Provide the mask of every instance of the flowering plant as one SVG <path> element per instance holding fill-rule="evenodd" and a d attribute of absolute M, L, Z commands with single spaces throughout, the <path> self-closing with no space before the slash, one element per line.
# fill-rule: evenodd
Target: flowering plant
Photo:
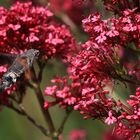
<path fill-rule="evenodd" d="M 140 43 L 139 39 L 140 35 L 140 6 L 138 0 L 128 1 L 130 0 L 102 0 L 107 10 L 112 12 L 111 17 L 104 20 L 102 15 L 98 12 L 91 13 L 81 21 L 81 15 L 75 20 L 74 15 L 74 10 L 70 12 L 70 10 L 77 6 L 75 1 L 70 1 L 67 3 L 61 3 L 64 11 L 60 11 L 60 1 L 49 0 L 51 7 L 33 6 L 31 2 L 21 3 L 22 2 L 17 2 L 13 5 L 8 10 L 2 7 L 0 9 L 0 53 L 13 54 L 21 54 L 30 49 L 38 49 L 40 54 L 36 60 L 39 71 L 37 71 L 32 67 L 20 77 L 18 81 L 11 87 L 3 92 L 0 96 L 0 104 L 11 109 L 24 116 L 46 136 L 50 137 L 52 140 L 61 139 L 58 137 L 62 134 L 66 121 L 73 110 L 78 110 L 84 119 L 97 119 L 107 125 L 112 125 L 113 129 L 110 137 L 125 140 L 133 140 L 139 137 L 140 129 L 140 82 L 139 63 Z M 48 129 L 36 122 L 26 111 L 22 103 L 24 98 L 27 93 L 27 88 L 32 88 L 36 95 L 44 117 L 48 125 Z M 57 76 L 51 80 L 52 85 L 46 86 L 43 93 L 40 85 L 42 81 L 42 75 L 46 65 L 50 59 L 55 58 L 61 60 L 65 66 L 68 74 L 64 76 Z M 66 111 L 66 116 L 57 130 L 55 127 L 49 111 L 54 105 L 59 105 L 62 109 Z M 114 89 L 117 81 L 120 86 L 122 84 L 133 91 L 126 101 L 122 101 L 122 98 L 117 99 L 113 95 L 123 94 Z M 69 28 L 74 32 L 75 27 L 79 35 L 86 34 L 77 26 L 81 22 L 84 30 L 89 36 L 87 40 L 83 43 L 78 43 Z M 82 131 L 78 130 L 71 137 L 72 140 L 78 139 L 85 140 L 87 135 L 84 130 Z M 80 1 L 81 6 L 79 7 L 83 14 L 84 7 L 93 5 L 95 7 L 95 2 L 88 0 L 84 6 L 84 1 Z M 0 76 L 2 77 L 8 68 L 8 64 L 0 66 Z M 49 9 L 50 7 L 56 15 L 56 11 L 60 13 L 59 20 L 56 20 L 53 13 Z M 66 24 L 68 23 L 69 27 Z"/>

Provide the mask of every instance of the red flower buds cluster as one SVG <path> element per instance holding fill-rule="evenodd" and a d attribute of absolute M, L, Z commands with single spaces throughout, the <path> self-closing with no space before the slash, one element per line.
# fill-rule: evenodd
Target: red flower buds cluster
<path fill-rule="evenodd" d="M 70 52 L 74 50 L 75 48 L 75 41 L 70 33 L 69 29 L 64 25 L 60 25 L 55 22 L 53 18 L 52 19 L 53 13 L 46 7 L 32 6 L 32 2 L 24 3 L 17 2 L 17 3 L 10 7 L 9 11 L 2 7 L 0 9 L 0 46 L 1 44 L 0 52 L 9 53 L 20 53 L 31 48 L 34 48 L 39 50 L 41 54 L 41 56 L 43 56 L 47 59 L 52 56 L 57 55 L 64 57 Z"/>
<path fill-rule="evenodd" d="M 82 48 L 70 61 L 70 65 L 68 69 L 69 78 L 57 78 L 51 81 L 56 85 L 50 87 L 46 87 L 45 91 L 45 95 L 50 96 L 55 100 L 49 103 L 47 100 L 44 107 L 47 108 L 59 103 L 59 105 L 65 108 L 69 106 L 73 107 L 73 109 L 78 110 L 83 114 L 85 119 L 89 118 L 98 119 L 104 121 L 107 125 L 116 124 L 115 128 L 114 135 L 117 134 L 120 138 L 131 139 L 135 138 L 139 131 L 140 126 L 138 120 L 140 120 L 139 109 L 140 109 L 139 96 L 139 87 L 137 90 L 135 95 L 129 97 L 132 99 L 127 101 L 131 107 L 124 105 L 121 101 L 117 101 L 113 99 L 110 91 L 105 88 L 115 79 L 122 81 L 135 82 L 133 78 L 136 78 L 136 81 L 139 80 L 135 73 L 130 74 L 129 70 L 125 65 L 121 66 L 119 60 L 125 56 L 120 55 L 120 50 L 117 48 L 125 49 L 131 43 L 137 50 L 139 47 L 139 26 L 140 22 L 139 18 L 140 14 L 136 12 L 136 9 L 131 10 L 125 10 L 120 17 L 116 18 L 110 18 L 107 20 L 102 20 L 101 15 L 97 13 L 89 16 L 83 22 L 83 26 L 86 32 L 90 33 L 90 39 L 80 47 Z M 129 76 L 133 76 L 132 80 Z M 128 76 L 127 78 L 124 76 Z"/>

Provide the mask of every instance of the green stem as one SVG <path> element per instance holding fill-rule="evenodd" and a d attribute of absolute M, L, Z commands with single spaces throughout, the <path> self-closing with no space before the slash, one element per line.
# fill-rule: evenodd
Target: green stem
<path fill-rule="evenodd" d="M 66 115 L 62 121 L 62 122 L 58 130 L 58 134 L 61 134 L 63 132 L 64 126 L 70 115 L 72 111 L 72 109 L 70 110 L 69 111 Z"/>
<path fill-rule="evenodd" d="M 49 135 L 49 131 L 41 125 L 39 124 L 28 114 L 27 113 L 25 110 L 20 108 L 20 109 L 17 108 L 11 104 L 7 105 L 5 105 L 6 107 L 14 111 L 20 115 L 25 116 L 28 120 L 29 121 L 36 127 L 45 135 L 48 136 Z"/>
<path fill-rule="evenodd" d="M 42 112 L 44 115 L 44 117 L 48 125 L 49 129 L 52 135 L 52 132 L 53 134 L 55 130 L 54 127 L 51 117 L 49 111 L 44 109 L 43 107 L 44 105 L 44 101 L 45 103 L 43 96 L 42 97 L 42 92 L 39 86 L 35 87 L 34 86 L 34 90 L 37 96 L 38 101 L 41 107 Z"/>
<path fill-rule="evenodd" d="M 41 110 L 48 125 L 48 127 L 50 131 L 50 135 L 52 136 L 55 131 L 54 125 L 52 119 L 48 110 L 46 110 L 43 108 L 44 104 L 45 101 L 40 87 L 40 83 L 39 83 L 37 78 L 35 72 L 34 68 L 32 68 L 32 72 L 33 76 L 32 81 L 34 82 L 31 83 L 36 94 L 39 104 L 40 104 Z"/>

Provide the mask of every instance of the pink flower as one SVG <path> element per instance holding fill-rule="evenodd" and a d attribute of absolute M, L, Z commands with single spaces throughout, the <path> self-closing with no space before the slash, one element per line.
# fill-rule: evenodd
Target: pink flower
<path fill-rule="evenodd" d="M 97 36 L 95 40 L 99 43 L 102 43 L 107 39 L 105 35 L 105 33 L 101 33 L 98 37 Z"/>
<path fill-rule="evenodd" d="M 31 18 L 33 17 L 29 17 L 26 15 L 23 16 L 22 17 L 21 15 L 20 20 L 24 22 L 28 22 L 34 19 Z"/>
<path fill-rule="evenodd" d="M 119 35 L 119 32 L 116 30 L 112 30 L 108 31 L 106 35 L 110 37 L 114 37 Z"/>
<path fill-rule="evenodd" d="M 136 31 L 137 27 L 131 24 L 127 24 L 127 25 L 123 27 L 123 30 L 128 32 L 131 31 Z"/>
<path fill-rule="evenodd" d="M 99 33 L 103 31 L 103 29 L 102 25 L 100 25 L 102 26 L 98 25 L 94 27 L 94 31 Z"/>
<path fill-rule="evenodd" d="M 68 93 L 61 91 L 63 90 L 57 90 L 56 95 L 57 93 L 57 97 L 62 98 L 66 98 L 67 94 Z"/>
<path fill-rule="evenodd" d="M 0 73 L 3 73 L 7 71 L 7 68 L 3 66 L 0 66 Z"/>
<path fill-rule="evenodd" d="M 85 95 L 95 90 L 93 89 L 95 88 L 84 88 L 86 89 L 82 89 L 82 95 Z"/>
<path fill-rule="evenodd" d="M 51 44 L 52 43 L 54 45 L 63 44 L 65 42 L 61 39 L 59 39 L 56 35 L 56 37 L 51 34 L 49 34 L 49 38 L 45 40 L 45 43 L 50 43 Z"/>
<path fill-rule="evenodd" d="M 6 17 L 2 16 L 4 17 L 1 17 L 0 21 L 0 25 L 4 24 L 5 22 Z"/>
<path fill-rule="evenodd" d="M 10 24 L 7 26 L 15 31 L 19 29 L 20 29 L 21 25 L 17 24 L 17 25 Z"/>
<path fill-rule="evenodd" d="M 112 115 L 112 111 L 109 111 L 108 115 L 110 116 L 107 118 L 106 117 L 105 123 L 107 123 L 109 125 L 114 123 L 118 120 Z"/>
<path fill-rule="evenodd" d="M 45 109 L 48 109 L 50 105 L 48 101 L 45 101 L 44 106 Z"/>
<path fill-rule="evenodd" d="M 5 37 L 6 35 L 6 30 L 4 29 L 0 31 L 0 36 L 1 36 Z"/>
<path fill-rule="evenodd" d="M 65 87 L 61 90 L 57 90 L 56 93 L 57 97 L 62 98 L 66 98 L 67 95 L 68 97 L 69 91 L 69 87 Z"/>
<path fill-rule="evenodd" d="M 49 86 L 47 87 L 46 87 L 45 91 L 45 95 L 53 95 L 55 92 L 57 88 L 57 86 L 51 86 L 53 87 Z"/>
<path fill-rule="evenodd" d="M 29 36 L 29 38 L 26 38 L 26 42 L 30 42 L 28 41 L 32 42 L 39 41 L 39 38 L 37 36 L 36 37 L 34 33 L 31 33 Z"/>
<path fill-rule="evenodd" d="M 74 97 L 68 97 L 70 98 L 66 98 L 64 102 L 68 104 L 68 105 L 72 105 L 76 103 L 76 98 Z"/>

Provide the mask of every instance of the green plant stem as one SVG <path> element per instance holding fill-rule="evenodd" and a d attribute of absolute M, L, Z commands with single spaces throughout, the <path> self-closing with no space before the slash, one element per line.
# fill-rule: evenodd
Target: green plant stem
<path fill-rule="evenodd" d="M 35 87 L 34 86 L 34 90 L 36 93 L 38 101 L 41 107 L 42 112 L 44 115 L 44 117 L 46 121 L 48 124 L 49 129 L 51 133 L 51 134 L 55 131 L 53 123 L 50 115 L 49 111 L 44 109 L 43 107 L 44 105 L 44 101 L 45 103 L 43 96 L 42 97 L 42 92 L 39 86 Z"/>
<path fill-rule="evenodd" d="M 14 111 L 20 115 L 25 116 L 28 120 L 29 121 L 36 127 L 45 135 L 48 136 L 49 134 L 48 130 L 41 125 L 39 124 L 28 114 L 27 113 L 26 111 L 20 108 L 20 109 L 17 108 L 11 104 L 9 105 L 5 105 L 6 107 Z"/>
<path fill-rule="evenodd" d="M 50 136 L 52 136 L 55 131 L 54 125 L 52 119 L 48 110 L 46 110 L 43 108 L 45 100 L 44 99 L 40 86 L 40 82 L 38 82 L 38 80 L 36 76 L 34 68 L 32 68 L 32 76 L 33 76 L 31 85 L 32 85 L 37 97 L 38 101 L 40 105 L 41 110 L 48 125 L 49 130 L 50 132 Z"/>
<path fill-rule="evenodd" d="M 62 121 L 62 122 L 58 130 L 58 134 L 61 134 L 63 132 L 64 126 L 70 115 L 72 111 L 72 108 L 66 115 Z"/>

